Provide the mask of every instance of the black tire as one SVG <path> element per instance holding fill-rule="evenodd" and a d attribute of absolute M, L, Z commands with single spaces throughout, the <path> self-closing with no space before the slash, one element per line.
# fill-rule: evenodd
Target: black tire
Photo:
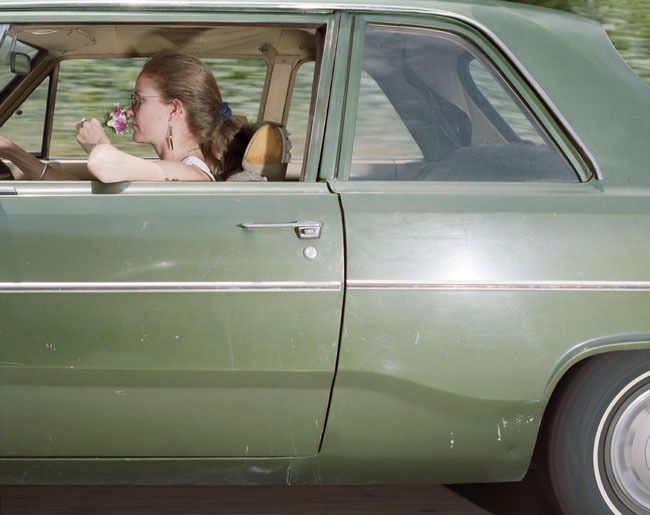
<path fill-rule="evenodd" d="M 650 350 L 615 352 L 594 357 L 579 365 L 569 377 L 551 409 L 545 431 L 547 439 L 540 458 L 546 483 L 550 488 L 561 513 L 572 515 L 620 514 L 625 515 L 650 515 Z"/>

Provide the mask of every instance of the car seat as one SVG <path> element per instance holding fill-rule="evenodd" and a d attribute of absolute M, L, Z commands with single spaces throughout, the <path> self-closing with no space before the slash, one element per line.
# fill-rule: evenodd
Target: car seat
<path fill-rule="evenodd" d="M 232 176 L 227 180 L 244 181 L 258 180 L 283 181 L 286 175 L 287 166 L 291 158 L 290 150 L 291 144 L 285 126 L 279 123 L 264 120 L 255 126 L 255 130 L 246 148 L 242 162 L 243 171 Z"/>

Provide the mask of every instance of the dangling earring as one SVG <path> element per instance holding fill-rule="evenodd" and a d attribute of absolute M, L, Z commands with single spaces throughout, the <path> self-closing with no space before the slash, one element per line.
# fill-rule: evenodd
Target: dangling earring
<path fill-rule="evenodd" d="M 172 152 L 174 150 L 173 139 L 173 132 L 171 124 L 167 127 L 166 140 L 167 145 Z"/>

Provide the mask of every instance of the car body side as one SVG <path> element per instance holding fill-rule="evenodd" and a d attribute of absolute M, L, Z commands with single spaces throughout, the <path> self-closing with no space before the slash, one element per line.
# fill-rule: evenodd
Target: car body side
<path fill-rule="evenodd" d="M 302 11 L 320 14 L 329 31 L 320 73 L 320 86 L 331 85 L 331 92 L 318 94 L 312 138 L 303 171 L 304 190 L 293 191 L 298 184 L 273 185 L 277 194 L 313 196 L 324 201 L 321 212 L 337 221 L 326 192 L 340 205 L 342 226 L 329 236 L 335 263 L 345 266 L 343 278 L 324 270 L 322 281 L 341 281 L 342 296 L 327 301 L 328 343 L 335 323 L 339 347 L 321 357 L 333 371 L 320 443 L 292 456 L 178 456 L 154 457 L 112 456 L 106 459 L 30 456 L 2 458 L 0 479 L 9 482 L 247 483 L 330 484 L 334 483 L 507 481 L 521 479 L 529 466 L 546 407 L 563 376 L 577 363 L 597 354 L 650 348 L 650 287 L 647 260 L 650 255 L 650 147 L 650 89 L 624 65 L 599 25 L 548 11 L 494 3 L 412 1 L 405 7 L 379 2 L 370 7 L 348 2 L 331 5 L 316 2 L 280 7 L 246 4 L 240 20 L 251 23 L 258 17 L 269 23 L 275 13 L 282 13 L 284 24 L 301 23 Z M 357 90 L 354 63 L 361 61 L 364 23 L 414 25 L 447 30 L 467 38 L 489 58 L 579 171 L 583 181 L 575 184 L 354 182 L 348 180 Z M 122 12 L 109 2 L 89 4 L 84 12 L 70 14 L 67 3 L 43 2 L 42 14 L 23 11 L 27 4 L 2 2 L 0 14 L 7 22 L 78 21 L 144 22 L 209 22 L 223 11 L 235 21 L 237 5 L 208 1 L 166 10 L 153 2 L 131 12 Z M 225 185 L 225 192 L 260 194 L 258 185 L 242 191 Z M 1 364 L 5 379 L 13 365 Z M 334 307 L 342 309 L 339 329 Z M 278 209 L 269 198 L 268 212 Z"/>

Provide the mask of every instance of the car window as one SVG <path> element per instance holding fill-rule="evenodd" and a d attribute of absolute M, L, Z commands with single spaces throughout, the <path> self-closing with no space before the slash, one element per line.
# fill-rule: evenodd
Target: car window
<path fill-rule="evenodd" d="M 578 182 L 578 175 L 560 153 L 538 122 L 486 58 L 474 47 L 456 35 L 436 30 L 375 25 L 367 27 L 350 176 L 351 180 L 489 181 L 545 181 Z"/>
<path fill-rule="evenodd" d="M 514 132 L 516 138 L 529 141 L 539 145 L 544 144 L 544 140 L 534 122 L 527 115 L 527 111 L 521 108 L 512 96 L 508 94 L 506 86 L 499 81 L 498 76 L 494 76 L 483 63 L 472 57 L 468 56 L 459 63 L 460 68 L 459 72 L 464 76 L 464 83 L 468 93 L 477 103 L 487 109 L 492 109 L 491 115 L 493 120 L 499 120 L 502 130 Z"/>
<path fill-rule="evenodd" d="M 355 142 L 353 149 L 353 160 L 361 162 L 365 160 L 371 161 L 375 159 L 410 159 L 419 160 L 423 158 L 422 152 L 393 106 L 373 77 L 365 71 L 362 71 L 359 98 Z M 388 124 L 388 132 L 379 129 Z"/>
<path fill-rule="evenodd" d="M 128 107 L 136 78 L 145 60 L 141 58 L 130 58 L 126 59 L 84 59 L 66 60 L 60 63 L 50 151 L 50 156 L 55 158 L 72 157 L 86 157 L 85 153 L 77 143 L 74 136 L 74 128 L 82 116 L 104 118 L 116 104 Z M 235 115 L 246 117 L 247 121 L 256 122 L 266 73 L 266 64 L 263 60 L 202 59 L 212 69 L 217 78 L 223 98 L 228 101 Z M 112 144 L 121 149 L 141 157 L 156 157 L 151 146 L 135 144 L 131 139 L 130 134 L 116 135 L 108 131 Z"/>
<path fill-rule="evenodd" d="M 104 119 L 116 103 L 124 107 L 128 106 L 135 81 L 144 61 L 141 57 L 132 59 L 74 59 L 62 61 L 59 68 L 50 150 L 50 156 L 55 158 L 74 157 L 84 157 L 87 155 L 75 140 L 75 127 L 81 117 Z M 111 131 L 107 131 L 112 143 L 119 148 L 139 156 L 148 157 L 156 155 L 149 145 L 137 145 L 131 141 L 130 132 L 122 135 L 114 135 Z"/>
<path fill-rule="evenodd" d="M 8 135 L 19 145 L 27 151 L 36 155 L 40 155 L 42 150 L 43 138 L 43 133 L 47 108 L 47 98 L 49 89 L 50 77 L 43 81 L 2 126 L 2 130 L 3 134 Z"/>

